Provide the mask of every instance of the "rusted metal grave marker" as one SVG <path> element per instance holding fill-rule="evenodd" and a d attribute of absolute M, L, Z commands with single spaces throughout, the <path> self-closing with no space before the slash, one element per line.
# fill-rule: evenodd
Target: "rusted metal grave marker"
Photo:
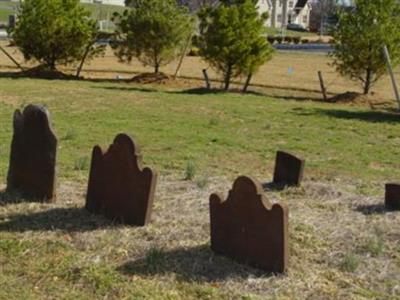
<path fill-rule="evenodd" d="M 226 201 L 223 201 L 223 197 L 218 194 L 211 194 L 210 199 L 211 241 L 211 249 L 216 252 L 238 260 L 238 261 L 258 267 L 268 272 L 277 273 L 282 273 L 287 270 L 288 260 L 288 210 L 285 205 L 277 204 L 272 204 L 264 195 L 261 184 L 249 177 L 241 176 L 236 179 Z"/>
<path fill-rule="evenodd" d="M 23 111 L 16 110 L 14 114 L 13 125 L 14 130 L 11 147 L 10 162 L 7 180 L 7 187 L 6 192 L 18 192 L 25 197 L 46 202 L 54 202 L 56 197 L 55 192 L 57 139 L 51 128 L 48 111 L 44 107 L 36 105 L 27 105 Z"/>
<path fill-rule="evenodd" d="M 105 215 L 106 217 L 126 224 L 133 225 L 144 226 L 150 221 L 155 190 L 157 177 L 157 173 L 149 168 L 142 168 L 142 159 L 138 145 L 126 134 L 118 134 L 113 143 L 105 153 L 98 145 L 93 148 L 86 203 L 86 209 L 91 212 Z"/>

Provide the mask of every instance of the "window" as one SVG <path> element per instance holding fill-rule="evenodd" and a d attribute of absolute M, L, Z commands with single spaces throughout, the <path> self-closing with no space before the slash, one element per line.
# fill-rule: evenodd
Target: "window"
<path fill-rule="evenodd" d="M 306 15 L 304 15 L 303 18 L 303 23 L 307 24 L 308 20 L 308 16 Z"/>
<path fill-rule="evenodd" d="M 294 2 L 293 1 L 289 1 L 289 8 L 293 8 L 294 4 Z"/>
<path fill-rule="evenodd" d="M 277 20 L 278 22 L 282 22 L 282 15 L 280 14 L 277 15 Z"/>

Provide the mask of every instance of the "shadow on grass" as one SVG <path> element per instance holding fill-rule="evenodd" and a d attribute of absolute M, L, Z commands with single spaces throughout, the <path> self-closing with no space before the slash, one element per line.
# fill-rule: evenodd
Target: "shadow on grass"
<path fill-rule="evenodd" d="M 384 214 L 392 211 L 394 211 L 387 208 L 382 204 L 375 204 L 371 205 L 361 205 L 357 206 L 355 210 L 365 215 Z"/>
<path fill-rule="evenodd" d="M 262 277 L 266 277 L 274 275 L 251 267 L 244 264 L 240 264 L 228 258 L 213 253 L 208 245 L 202 245 L 190 248 L 184 248 L 168 251 L 151 249 L 145 257 L 135 260 L 127 262 L 116 269 L 123 274 L 128 275 L 153 276 L 156 275 L 165 275 L 169 273 L 173 273 L 177 275 L 178 280 L 190 282 L 196 281 L 207 282 L 212 282 L 222 280 L 228 278 L 235 278 Z"/>
<path fill-rule="evenodd" d="M 289 186 L 284 183 L 279 183 L 269 182 L 265 182 L 267 183 L 262 183 L 263 190 L 266 192 L 281 191 L 288 187 Z"/>
<path fill-rule="evenodd" d="M 7 221 L 0 224 L 0 231 L 11 231 L 15 232 L 34 231 L 59 230 L 70 232 L 82 232 L 95 230 L 101 228 L 112 226 L 114 225 L 111 221 L 101 216 L 91 214 L 83 208 L 57 208 L 50 210 L 26 214 L 18 214 L 7 216 Z"/>
<path fill-rule="evenodd" d="M 146 92 L 150 93 L 155 92 L 163 92 L 160 90 L 158 90 L 154 88 L 148 88 L 136 86 L 126 87 L 108 86 L 104 87 L 94 86 L 92 88 L 98 89 L 113 90 L 118 91 L 137 92 Z"/>
<path fill-rule="evenodd" d="M 294 112 L 299 115 L 305 115 L 303 116 L 314 115 L 323 115 L 336 118 L 348 120 L 356 120 L 377 123 L 400 123 L 400 114 L 387 111 L 354 111 L 331 109 L 314 109 L 312 110 L 302 110 Z"/>

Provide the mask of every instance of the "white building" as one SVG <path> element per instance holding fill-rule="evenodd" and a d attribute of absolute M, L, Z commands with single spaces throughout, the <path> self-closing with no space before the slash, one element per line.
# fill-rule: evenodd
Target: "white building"
<path fill-rule="evenodd" d="M 298 24 L 306 28 L 309 28 L 310 15 L 311 9 L 311 4 L 306 0 L 259 0 L 259 8 L 262 13 L 268 12 L 269 18 L 266 25 L 270 27 L 276 28 L 280 28 L 285 27 L 289 24 Z"/>

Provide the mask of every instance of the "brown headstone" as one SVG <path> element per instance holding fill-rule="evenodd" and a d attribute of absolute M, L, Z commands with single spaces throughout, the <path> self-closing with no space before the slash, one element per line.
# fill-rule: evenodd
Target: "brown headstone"
<path fill-rule="evenodd" d="M 273 182 L 274 184 L 295 185 L 295 186 L 300 185 L 303 177 L 304 167 L 305 161 L 294 156 L 286 152 L 278 151 L 276 157 L 275 168 Z"/>
<path fill-rule="evenodd" d="M 288 210 L 286 206 L 279 204 L 272 204 L 265 197 L 260 183 L 248 177 L 241 176 L 236 179 L 226 201 L 218 194 L 211 194 L 210 199 L 211 235 L 211 247 L 213 251 L 236 259 L 241 262 L 247 263 L 273 273 L 282 273 L 286 271 L 288 263 Z"/>
<path fill-rule="evenodd" d="M 150 221 L 157 177 L 157 173 L 149 168 L 142 168 L 142 160 L 138 146 L 127 134 L 120 134 L 115 138 L 113 143 L 104 154 L 102 150 L 98 145 L 93 148 L 91 165 L 86 202 L 86 209 L 91 212 L 102 214 L 109 218 L 126 224 L 142 226 L 146 225 Z"/>
<path fill-rule="evenodd" d="M 56 163 L 57 139 L 50 126 L 49 115 L 48 111 L 43 107 L 35 105 L 29 105 L 23 110 L 22 114 L 20 110 L 15 110 L 13 124 L 14 130 L 11 147 L 10 162 L 7 180 L 7 192 L 12 192 L 17 191 L 26 197 L 48 202 L 55 202 L 55 186 L 56 174 L 55 167 Z"/>
<path fill-rule="evenodd" d="M 400 210 L 400 184 L 388 183 L 390 184 L 386 184 L 385 189 L 385 206 L 387 209 L 394 210 Z"/>

